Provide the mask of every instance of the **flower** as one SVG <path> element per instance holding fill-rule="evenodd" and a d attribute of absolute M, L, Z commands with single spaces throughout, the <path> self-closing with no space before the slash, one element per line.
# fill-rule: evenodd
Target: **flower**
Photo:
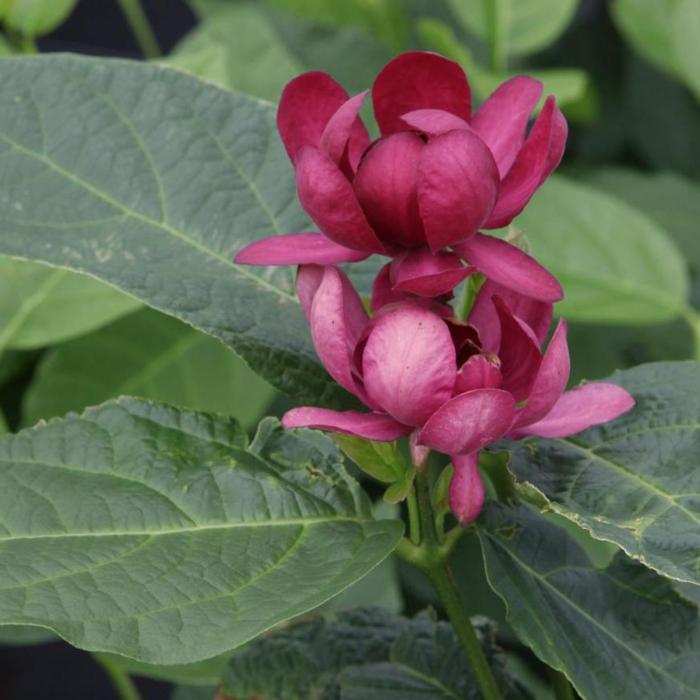
<path fill-rule="evenodd" d="M 356 262 L 374 253 L 392 257 L 392 277 L 407 291 L 429 297 L 448 292 L 474 269 L 506 287 L 545 302 L 562 298 L 562 290 L 556 279 L 532 258 L 504 240 L 479 233 L 481 229 L 501 228 L 512 221 L 561 160 L 567 135 L 567 125 L 552 96 L 548 98 L 526 137 L 528 119 L 541 97 L 543 85 L 531 77 L 517 76 L 500 85 L 472 116 L 470 86 L 459 65 L 432 52 L 405 52 L 384 66 L 372 86 L 372 101 L 381 136 L 372 143 L 358 114 L 367 92 L 352 97 L 328 74 L 310 71 L 292 80 L 283 91 L 278 113 L 279 132 L 295 169 L 299 201 L 321 231 L 288 234 L 258 241 L 241 250 L 234 261 L 252 265 Z"/>
<path fill-rule="evenodd" d="M 552 304 L 520 295 L 489 280 L 480 290 L 467 323 L 452 319 L 450 307 L 430 299 L 386 304 L 370 320 L 358 295 L 343 272 L 333 266 L 303 265 L 298 272 L 297 289 L 318 355 L 332 377 L 371 409 L 368 413 L 309 407 L 294 408 L 282 418 L 285 428 L 312 427 L 379 441 L 391 441 L 411 433 L 415 443 L 451 455 L 455 470 L 450 490 L 450 507 L 462 522 L 471 522 L 480 512 L 484 496 L 478 471 L 477 452 L 503 437 L 517 438 L 531 435 L 563 437 L 615 418 L 633 407 L 633 398 L 622 388 L 612 384 L 590 383 L 565 392 L 570 370 L 565 321 L 560 320 L 545 351 L 541 350 L 552 319 Z"/>

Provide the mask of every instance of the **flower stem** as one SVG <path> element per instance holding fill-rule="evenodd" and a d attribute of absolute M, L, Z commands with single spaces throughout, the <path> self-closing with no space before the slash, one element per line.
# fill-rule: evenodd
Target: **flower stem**
<path fill-rule="evenodd" d="M 462 529 L 448 533 L 447 537 L 441 537 L 437 531 L 435 518 L 430 493 L 428 469 L 418 471 L 414 487 L 417 491 L 417 522 L 411 521 L 410 541 L 404 539 L 397 551 L 404 559 L 421 570 L 429 577 L 435 588 L 444 609 L 456 633 L 466 657 L 473 671 L 484 700 L 501 700 L 501 695 L 470 619 L 463 605 L 448 568 L 448 559 Z M 420 527 L 420 533 L 416 534 L 415 527 Z"/>
<path fill-rule="evenodd" d="M 555 697 L 559 700 L 575 700 L 575 694 L 571 685 L 565 675 L 559 671 L 550 667 L 549 672 L 550 681 Z"/>
<path fill-rule="evenodd" d="M 420 530 L 418 508 L 416 497 L 414 489 L 411 489 L 407 496 L 407 503 L 409 518 L 409 536 L 411 541 L 414 545 L 418 545 L 420 542 Z"/>
<path fill-rule="evenodd" d="M 102 667 L 106 674 L 109 678 L 120 700 L 140 700 L 140 696 L 137 689 L 129 675 L 124 671 L 110 658 L 106 655 L 98 653 L 94 653 L 94 658 Z"/>
<path fill-rule="evenodd" d="M 160 57 L 162 53 L 146 14 L 141 4 L 140 0 L 118 0 L 118 1 L 142 53 L 145 58 L 151 59 Z"/>
<path fill-rule="evenodd" d="M 507 58 L 507 39 L 506 35 L 507 29 L 507 8 L 506 3 L 502 0 L 491 0 L 486 3 L 488 34 L 490 68 L 493 73 L 501 73 L 506 70 Z"/>

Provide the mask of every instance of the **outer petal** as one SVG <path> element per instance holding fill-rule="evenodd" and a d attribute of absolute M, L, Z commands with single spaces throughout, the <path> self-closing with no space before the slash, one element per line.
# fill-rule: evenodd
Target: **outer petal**
<path fill-rule="evenodd" d="M 544 355 L 525 407 L 521 409 L 516 417 L 514 428 L 531 424 L 537 422 L 549 413 L 563 393 L 568 382 L 570 371 L 570 360 L 567 339 L 567 326 L 564 319 L 560 320 Z"/>
<path fill-rule="evenodd" d="M 331 118 L 348 98 L 346 91 L 328 74 L 318 71 L 303 73 L 288 83 L 281 96 L 277 116 L 277 123 L 280 135 L 290 158 L 294 163 L 298 151 L 305 145 L 318 146 L 324 129 Z"/>
<path fill-rule="evenodd" d="M 298 196 L 303 207 L 325 235 L 336 243 L 349 248 L 365 252 L 384 253 L 384 248 L 367 221 L 350 183 L 331 159 L 316 148 L 305 146 L 297 152 L 296 174 Z"/>
<path fill-rule="evenodd" d="M 394 260 L 391 266 L 395 291 L 409 292 L 423 297 L 434 298 L 450 292 L 471 273 L 472 269 L 464 266 L 459 257 L 453 253 L 445 252 L 432 253 L 426 247 L 413 251 L 408 251 Z"/>
<path fill-rule="evenodd" d="M 501 184 L 498 200 L 490 217 L 484 228 L 499 228 L 508 224 L 525 206 L 539 186 L 549 175 L 561 158 L 566 137 L 566 122 L 557 107 L 553 97 L 549 97 L 534 124 L 525 143 Z"/>
<path fill-rule="evenodd" d="M 502 384 L 503 388 L 513 394 L 516 401 L 522 401 L 528 398 L 542 361 L 542 357 L 537 339 L 529 328 L 516 317 L 512 313 L 502 300 L 495 298 L 494 302 L 501 327 L 501 342 L 499 352 L 503 380 Z"/>
<path fill-rule="evenodd" d="M 362 155 L 369 146 L 370 142 L 368 132 L 358 115 L 368 91 L 364 91 L 346 101 L 329 120 L 324 129 L 320 139 L 320 150 L 326 153 L 340 168 L 347 153 L 352 174 L 356 170 Z"/>
<path fill-rule="evenodd" d="M 459 394 L 476 389 L 487 388 L 499 388 L 502 383 L 502 374 L 500 368 L 500 361 L 496 355 L 480 353 L 470 356 L 462 366 L 458 372 L 455 387 L 455 394 Z"/>
<path fill-rule="evenodd" d="M 372 289 L 371 308 L 373 312 L 377 312 L 382 308 L 388 305 L 408 301 L 413 297 L 409 294 L 395 290 L 391 278 L 391 264 L 387 264 L 381 268 L 377 276 L 374 281 Z"/>
<path fill-rule="evenodd" d="M 340 245 L 327 238 L 322 234 L 314 232 L 303 232 L 271 237 L 257 241 L 243 248 L 234 258 L 234 262 L 238 264 L 255 265 L 270 265 L 335 264 L 345 262 L 356 262 L 368 258 L 368 253 L 350 249 Z"/>
<path fill-rule="evenodd" d="M 401 423 L 420 427 L 434 411 L 451 396 L 456 374 L 456 364 L 455 351 L 449 331 L 444 321 L 434 313 L 414 305 L 403 305 L 376 318 L 365 347 L 362 360 L 364 384 L 370 398 Z"/>
<path fill-rule="evenodd" d="M 402 115 L 413 110 L 428 108 L 446 110 L 468 122 L 471 117 L 471 92 L 465 73 L 458 64 L 434 53 L 413 51 L 401 54 L 387 64 L 377 77 L 372 88 L 372 97 L 376 119 L 383 135 L 403 130 L 405 126 L 401 119 Z"/>
<path fill-rule="evenodd" d="M 361 300 L 343 273 L 335 267 L 324 267 L 323 277 L 314 295 L 309 314 L 312 337 L 319 357 L 331 376 L 342 386 L 363 400 L 364 394 L 353 373 L 353 355 L 355 347 L 363 332 L 368 320 Z"/>
<path fill-rule="evenodd" d="M 500 326 L 493 302 L 494 297 L 500 297 L 514 314 L 532 329 L 541 345 L 547 337 L 553 314 L 553 307 L 551 303 L 539 301 L 509 289 L 491 280 L 487 279 L 480 288 L 469 315 L 469 322 L 479 329 L 483 348 L 489 351 L 497 353 L 500 346 Z"/>
<path fill-rule="evenodd" d="M 344 433 L 375 441 L 392 441 L 409 433 L 411 428 L 400 424 L 385 414 L 365 413 L 354 411 L 339 412 L 328 409 L 308 407 L 300 407 L 288 411 L 282 419 L 282 426 L 287 429 L 305 427 Z"/>
<path fill-rule="evenodd" d="M 485 492 L 478 466 L 478 452 L 465 455 L 452 455 L 454 470 L 449 489 L 449 504 L 452 511 L 462 525 L 466 525 L 476 520 L 482 509 L 485 498 Z"/>
<path fill-rule="evenodd" d="M 353 183 L 355 193 L 369 222 L 383 241 L 391 241 L 405 247 L 416 247 L 425 245 L 425 236 L 418 208 L 417 183 L 417 167 L 420 155 L 425 147 L 423 140 L 415 133 L 404 132 L 392 135 L 377 142 L 366 154 L 358 170 Z"/>
<path fill-rule="evenodd" d="M 472 126 L 490 148 L 496 161 L 502 179 L 508 172 L 523 144 L 530 114 L 537 104 L 542 94 L 542 83 L 528 76 L 516 76 L 499 86 L 480 107 L 472 122 Z"/>
<path fill-rule="evenodd" d="M 311 309 L 315 295 L 324 277 L 325 267 L 314 264 L 308 264 L 306 265 L 301 265 L 298 269 L 296 281 L 296 288 L 302 310 L 309 324 L 311 321 Z"/>
<path fill-rule="evenodd" d="M 456 396 L 440 407 L 427 421 L 418 438 L 419 443 L 451 455 L 472 453 L 496 441 L 504 435 L 510 426 L 515 412 L 515 402 L 511 394 L 499 389 L 477 389 Z"/>
<path fill-rule="evenodd" d="M 535 435 L 546 438 L 562 438 L 582 431 L 590 427 L 611 421 L 630 410 L 635 404 L 634 400 L 628 392 L 617 385 L 602 383 L 589 383 L 564 393 L 551 410 L 542 420 L 514 431 L 514 437 L 529 435 Z"/>
<path fill-rule="evenodd" d="M 427 134 L 434 135 L 438 135 L 455 129 L 472 130 L 469 124 L 464 120 L 452 113 L 443 110 L 435 109 L 419 109 L 404 114 L 401 118 L 407 125 Z"/>
<path fill-rule="evenodd" d="M 432 138 L 423 149 L 418 166 L 418 202 L 429 245 L 435 251 L 462 241 L 475 233 L 489 217 L 497 197 L 499 179 L 496 164 L 488 148 L 480 138 L 470 131 L 456 130 Z"/>
<path fill-rule="evenodd" d="M 490 280 L 521 294 L 544 302 L 554 302 L 563 298 L 563 291 L 556 277 L 533 258 L 515 246 L 502 239 L 477 233 L 467 241 L 454 246 L 454 250 Z"/>

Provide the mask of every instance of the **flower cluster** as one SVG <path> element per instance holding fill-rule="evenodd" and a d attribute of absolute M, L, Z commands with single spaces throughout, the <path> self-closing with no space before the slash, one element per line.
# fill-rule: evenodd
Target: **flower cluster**
<path fill-rule="evenodd" d="M 381 71 L 372 88 L 372 101 L 381 136 L 372 143 L 358 115 L 366 94 L 350 97 L 330 76 L 315 71 L 296 78 L 285 89 L 278 112 L 279 131 L 295 169 L 300 202 L 321 231 L 291 234 L 258 241 L 240 252 L 235 261 L 247 264 L 298 264 L 297 292 L 318 353 L 330 375 L 369 408 L 369 413 L 306 407 L 290 410 L 283 419 L 285 427 L 313 427 L 385 442 L 410 434 L 415 445 L 449 454 L 455 468 L 450 490 L 450 507 L 461 522 L 472 522 L 482 509 L 484 492 L 478 469 L 478 451 L 499 439 L 528 436 L 563 437 L 617 417 L 634 405 L 628 393 L 614 384 L 590 383 L 566 392 L 570 369 L 565 322 L 560 320 L 547 344 L 553 306 L 562 295 L 558 281 L 531 257 L 504 240 L 479 231 L 508 225 L 561 160 L 567 133 L 566 122 L 550 96 L 527 132 L 528 119 L 541 97 L 541 84 L 521 75 L 502 84 L 472 116 L 469 84 L 459 65 L 432 53 L 412 52 L 398 56 Z M 374 281 L 370 318 L 359 296 L 337 263 L 360 261 L 373 253 L 391 258 Z M 449 303 L 453 288 L 476 270 L 486 278 L 465 321 L 457 320 Z"/>

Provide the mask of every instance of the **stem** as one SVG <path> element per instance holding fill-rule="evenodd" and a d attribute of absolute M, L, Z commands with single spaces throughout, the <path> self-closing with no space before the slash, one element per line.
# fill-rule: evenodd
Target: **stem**
<path fill-rule="evenodd" d="M 549 670 L 549 674 L 551 685 L 557 700 L 575 700 L 575 694 L 571 685 L 565 675 L 559 671 L 550 667 Z"/>
<path fill-rule="evenodd" d="M 495 73 L 501 73 L 506 70 L 507 56 L 507 49 L 505 32 L 507 29 L 507 20 L 506 13 L 508 0 L 490 0 L 487 4 L 487 12 L 489 48 L 489 58 L 491 71 Z"/>
<path fill-rule="evenodd" d="M 146 14 L 141 4 L 140 0 L 118 0 L 120 6 L 126 18 L 131 30 L 144 57 L 151 59 L 160 57 L 162 53 Z"/>
<path fill-rule="evenodd" d="M 694 355 L 693 359 L 700 360 L 700 314 L 691 307 L 687 307 L 684 312 L 683 315 L 684 320 L 688 323 L 693 334 L 694 343 Z"/>
<path fill-rule="evenodd" d="M 106 674 L 109 678 L 120 700 L 140 700 L 140 696 L 137 689 L 129 675 L 124 671 L 111 659 L 107 656 L 96 652 L 93 657 L 102 667 Z"/>
<path fill-rule="evenodd" d="M 412 488 L 407 496 L 407 503 L 409 518 L 409 536 L 412 544 L 417 545 L 420 543 L 420 530 L 418 508 L 414 489 Z"/>
<path fill-rule="evenodd" d="M 417 493 L 418 518 L 420 523 L 420 546 L 412 546 L 408 543 L 398 550 L 399 554 L 423 571 L 432 581 L 447 615 L 455 630 L 463 650 L 472 668 L 484 700 L 501 700 L 501 695 L 470 619 L 463 605 L 448 568 L 447 561 L 451 551 L 458 538 L 452 530 L 445 539 L 437 531 L 431 499 L 428 469 L 417 472 L 415 486 Z"/>

